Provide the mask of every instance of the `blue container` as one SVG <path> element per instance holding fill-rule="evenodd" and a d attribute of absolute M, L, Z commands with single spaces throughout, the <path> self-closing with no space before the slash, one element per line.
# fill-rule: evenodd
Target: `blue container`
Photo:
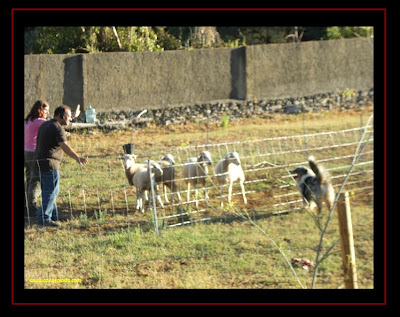
<path fill-rule="evenodd" d="M 89 123 L 95 123 L 96 119 L 96 115 L 95 110 L 90 104 L 88 109 L 86 109 L 86 122 Z"/>

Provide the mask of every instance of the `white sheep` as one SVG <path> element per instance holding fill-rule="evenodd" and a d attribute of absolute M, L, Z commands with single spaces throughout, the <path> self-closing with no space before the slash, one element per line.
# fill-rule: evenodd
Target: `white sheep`
<path fill-rule="evenodd" d="M 174 167 L 175 162 L 173 156 L 170 154 L 166 154 L 161 160 L 155 163 L 160 165 L 163 171 L 162 175 L 158 174 L 155 175 L 155 179 L 157 186 L 162 184 L 164 192 L 164 197 L 166 202 L 169 203 L 166 187 L 168 187 L 173 195 L 176 193 L 178 196 L 178 200 L 181 201 L 181 196 L 179 192 L 177 184 L 175 181 L 175 165 Z M 155 161 L 149 161 L 153 163 Z"/>
<path fill-rule="evenodd" d="M 221 195 L 221 207 L 223 207 L 223 185 L 229 184 L 228 191 L 228 201 L 230 204 L 231 200 L 233 183 L 238 179 L 241 187 L 242 195 L 244 203 L 247 204 L 247 199 L 245 195 L 245 191 L 244 186 L 245 176 L 241 164 L 238 152 L 230 152 L 226 154 L 224 158 L 219 161 L 216 165 L 215 169 L 215 173 L 220 185 Z"/>
<path fill-rule="evenodd" d="M 146 192 L 151 190 L 151 184 L 153 184 L 153 188 L 156 196 L 156 199 L 159 203 L 162 208 L 164 208 L 164 206 L 158 191 L 156 184 L 155 179 L 161 175 L 162 175 L 163 171 L 160 165 L 155 162 L 150 162 L 150 174 L 147 167 L 143 169 L 138 170 L 135 174 L 133 178 L 133 183 L 136 188 L 137 202 L 136 209 L 143 212 L 144 208 L 143 207 L 143 197 L 145 200 L 147 199 Z"/>
<path fill-rule="evenodd" d="M 204 187 L 204 195 L 207 203 L 208 201 L 208 196 L 207 192 L 205 188 L 205 184 L 208 173 L 208 165 L 212 165 L 211 155 L 209 151 L 204 151 L 197 157 L 193 157 L 188 159 L 187 163 L 183 164 L 183 176 L 187 185 L 187 201 L 190 202 L 190 187 L 193 186 L 195 190 L 195 197 L 196 209 L 198 206 L 198 186 Z"/>
<path fill-rule="evenodd" d="M 143 204 L 143 198 L 147 201 L 146 191 L 151 191 L 151 182 L 153 182 L 156 198 L 163 209 L 164 207 L 156 186 L 155 178 L 162 176 L 163 171 L 160 165 L 156 162 L 150 161 L 150 173 L 149 172 L 147 163 L 136 163 L 137 155 L 131 154 L 126 154 L 123 156 L 124 160 L 124 167 L 126 176 L 130 185 L 136 186 L 136 194 L 137 198 L 136 203 L 136 209 L 144 213 Z M 150 178 L 150 174 L 151 175 L 152 181 Z"/>
<path fill-rule="evenodd" d="M 172 195 L 172 200 L 175 193 L 178 195 L 178 200 L 181 201 L 181 196 L 179 191 L 178 186 L 175 180 L 175 162 L 173 157 L 171 154 L 167 154 L 158 162 L 160 165 L 163 171 L 163 173 L 161 177 L 156 177 L 156 182 L 157 184 L 162 183 L 163 187 L 165 200 L 167 203 L 169 202 L 167 193 L 166 188 L 167 186 L 170 190 Z"/>

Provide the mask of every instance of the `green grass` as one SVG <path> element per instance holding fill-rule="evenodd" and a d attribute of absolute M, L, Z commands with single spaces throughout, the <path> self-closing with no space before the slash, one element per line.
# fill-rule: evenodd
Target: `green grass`
<path fill-rule="evenodd" d="M 236 217 L 228 223 L 213 223 L 163 230 L 160 236 L 156 236 L 152 230 L 145 231 L 139 226 L 105 231 L 100 228 L 95 234 L 75 227 L 71 224 L 64 224 L 62 229 L 46 231 L 32 229 L 27 231 L 25 244 L 26 288 L 218 288 L 300 288 L 284 259 L 268 238 L 259 230 L 249 222 Z M 293 214 L 263 218 L 256 221 L 257 225 L 264 229 L 289 258 L 303 258 L 315 261 L 315 249 L 318 243 L 319 232 L 308 213 L 293 213 Z M 370 208 L 355 208 L 353 212 L 358 265 L 361 288 L 372 288 L 372 263 L 373 257 L 371 213 Z M 339 243 L 319 269 L 317 288 L 338 288 L 343 284 Z M 55 284 L 29 283 L 30 278 L 78 278 L 83 281 L 79 284 L 65 283 Z M 302 284 L 309 289 L 313 271 L 307 271 L 302 268 L 294 267 Z M 333 219 L 326 238 L 325 249 L 338 238 L 336 219 Z M 363 220 L 359 222 L 359 215 Z"/>
<path fill-rule="evenodd" d="M 208 217 L 211 221 L 195 223 L 195 225 L 166 228 L 167 221 L 160 221 L 161 236 L 155 235 L 151 211 L 143 214 L 133 212 L 135 200 L 134 188 L 128 186 L 117 154 L 122 154 L 122 145 L 130 141 L 130 130 L 95 134 L 72 133 L 70 143 L 81 155 L 91 155 L 89 163 L 83 169 L 69 158 L 65 158 L 62 167 L 61 189 L 58 203 L 62 220 L 61 229 L 38 229 L 34 226 L 27 226 L 25 232 L 25 288 L 183 288 L 297 288 L 301 287 L 282 255 L 274 244 L 278 246 L 288 259 L 297 258 L 315 260 L 320 231 L 308 211 L 277 215 L 272 214 L 272 205 L 278 201 L 274 196 L 286 192 L 277 189 L 281 184 L 276 178 L 285 171 L 265 171 L 267 181 L 251 184 L 246 189 L 257 193 L 248 195 L 249 205 L 243 206 L 240 196 L 235 196 L 232 205 L 219 209 L 219 196 L 211 195 L 212 207 L 201 213 L 183 217 L 187 220 Z M 338 113 L 328 113 L 278 117 L 271 119 L 230 122 L 228 127 L 221 128 L 219 122 L 211 126 L 210 143 L 240 140 L 251 140 L 286 135 L 303 134 L 305 118 L 306 133 L 359 127 L 360 113 Z M 359 283 L 359 288 L 373 288 L 373 206 L 370 194 L 356 193 L 351 199 Z M 175 126 L 170 129 L 155 127 L 134 131 L 134 141 L 137 153 L 142 154 L 142 158 L 179 146 L 205 143 L 205 126 L 193 124 L 189 126 Z M 319 268 L 316 288 L 343 288 L 343 277 L 337 221 L 335 213 L 324 238 L 323 251 L 336 244 L 329 255 Z M 300 267 L 293 267 L 304 288 L 311 288 L 313 269 L 307 271 Z M 292 144 L 276 144 L 266 143 L 257 147 L 242 147 L 248 153 L 269 153 L 269 147 L 287 146 L 289 150 Z M 31 283 L 30 279 L 55 279 L 60 278 L 81 279 L 81 283 Z M 195 211 L 195 207 L 184 205 L 178 208 L 159 210 L 159 215 Z M 284 164 L 291 161 L 304 160 L 304 153 L 277 157 L 275 163 Z M 325 158 L 353 152 L 355 147 L 340 151 L 322 151 Z M 340 167 L 344 162 L 330 161 L 323 165 L 330 168 Z M 250 217 L 255 224 L 240 217 L 239 212 Z M 259 163 L 248 159 L 243 164 Z M 248 179 L 255 179 L 255 175 L 249 174 Z M 240 187 L 234 186 L 234 194 Z"/>

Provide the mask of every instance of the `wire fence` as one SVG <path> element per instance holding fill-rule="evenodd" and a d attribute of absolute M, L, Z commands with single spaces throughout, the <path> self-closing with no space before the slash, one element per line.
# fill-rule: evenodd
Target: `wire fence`
<path fill-rule="evenodd" d="M 346 176 L 353 160 L 355 150 L 359 145 L 363 150 L 346 183 L 345 189 L 355 195 L 371 196 L 373 189 L 373 126 L 332 131 L 221 143 L 160 149 L 145 153 L 136 153 L 143 162 L 148 159 L 158 160 L 169 152 L 175 159 L 175 179 L 182 200 L 178 201 L 177 193 L 168 192 L 164 194 L 164 188 L 160 186 L 165 208 L 156 207 L 161 226 L 173 227 L 215 219 L 221 216 L 221 212 L 228 211 L 230 207 L 252 213 L 254 217 L 264 214 L 277 214 L 297 211 L 303 208 L 302 199 L 288 170 L 300 166 L 307 166 L 307 157 L 311 155 L 330 172 L 334 188 L 338 189 Z M 94 154 L 90 156 L 90 163 L 83 168 L 65 159 L 61 173 L 60 193 L 57 203 L 58 208 L 65 217 L 78 218 L 84 222 L 87 217 L 93 217 L 102 221 L 121 221 L 127 223 L 135 221 L 136 189 L 129 185 L 125 175 L 121 153 L 103 154 L 106 150 L 97 142 L 87 141 L 82 144 L 74 144 L 77 149 L 83 147 Z M 244 183 L 248 204 L 243 204 L 239 184 L 234 184 L 232 204 L 220 209 L 221 189 L 217 183 L 214 167 L 227 153 L 233 151 L 239 153 L 246 179 Z M 189 158 L 198 156 L 203 150 L 211 153 L 213 163 L 209 168 L 205 188 L 199 188 L 198 209 L 191 193 L 191 200 L 187 201 L 187 185 L 182 173 L 183 167 Z M 32 224 L 31 216 L 26 210 L 26 221 L 28 225 Z M 227 185 L 224 185 L 222 199 L 227 199 Z M 360 141 L 360 135 L 365 132 L 367 137 Z M 209 198 L 206 202 L 204 190 L 208 193 Z"/>
<path fill-rule="evenodd" d="M 167 191 L 167 201 L 164 195 L 164 188 L 160 186 L 161 196 L 164 202 L 164 208 L 156 206 L 158 228 L 172 228 L 205 222 L 226 221 L 244 214 L 256 225 L 256 219 L 299 211 L 303 209 L 303 201 L 288 170 L 301 166 L 308 166 L 307 158 L 311 155 L 330 172 L 332 182 L 336 192 L 344 185 L 343 189 L 352 195 L 352 206 L 363 205 L 373 206 L 374 160 L 374 136 L 372 124 L 362 127 L 332 131 L 229 142 L 169 148 L 155 148 L 145 153 L 138 153 L 140 163 L 149 159 L 157 161 L 167 153 L 174 155 L 176 172 L 175 179 L 182 200 L 178 200 L 178 194 Z M 108 224 L 126 226 L 143 222 L 155 226 L 153 215 L 148 209 L 143 216 L 135 210 L 136 200 L 136 189 L 129 185 L 125 175 L 122 158 L 123 150 L 117 153 L 103 145 L 101 139 L 94 141 L 89 139 L 79 144 L 78 138 L 73 145 L 79 152 L 84 148 L 86 153 L 90 152 L 90 163 L 82 167 L 67 158 L 64 162 L 61 172 L 60 193 L 57 204 L 60 213 L 64 218 L 77 220 L 82 227 L 102 226 Z M 214 168 L 227 152 L 238 151 L 246 178 L 244 183 L 248 204 L 243 204 L 239 184 L 233 186 L 233 203 L 220 207 L 221 190 L 216 178 Z M 210 151 L 213 162 L 209 169 L 205 187 L 199 188 L 198 208 L 193 197 L 187 202 L 187 179 L 182 174 L 183 167 L 189 158 L 198 156 L 203 151 Z M 365 281 L 360 279 L 361 288 L 363 283 L 369 287 L 371 277 L 367 274 L 373 275 L 372 265 L 373 259 L 367 252 L 364 258 L 361 252 L 368 247 L 360 247 L 357 263 L 359 269 L 365 271 Z M 368 212 L 357 218 L 353 224 L 355 232 L 363 232 L 364 227 L 372 231 L 373 213 Z M 339 243 L 338 239 L 326 248 L 329 252 L 340 252 L 334 247 Z M 28 226 L 35 224 L 31 216 L 26 210 L 26 222 Z M 226 200 L 227 189 L 224 185 L 223 199 Z M 31 270 L 41 270 L 43 267 L 30 267 Z M 65 270 L 69 267 L 63 264 L 59 267 Z M 204 188 L 208 194 L 207 201 L 204 195 Z M 322 261 L 326 255 L 322 254 L 319 260 Z M 88 230 L 88 234 L 98 234 L 95 232 Z M 360 239 L 360 243 L 372 243 Z M 56 265 L 47 269 L 59 269 Z M 338 281 L 339 288 L 343 282 Z M 152 202 L 149 198 L 149 207 Z M 119 261 L 116 266 L 121 265 Z"/>

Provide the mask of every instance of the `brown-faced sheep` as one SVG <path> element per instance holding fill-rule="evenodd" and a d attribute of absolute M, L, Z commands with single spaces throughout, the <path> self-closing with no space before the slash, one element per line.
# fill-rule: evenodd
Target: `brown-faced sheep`
<path fill-rule="evenodd" d="M 175 162 L 173 157 L 171 154 L 167 154 L 158 162 L 163 170 L 163 174 L 159 177 L 157 177 L 157 175 L 155 179 L 157 184 L 161 184 L 163 185 L 164 197 L 166 202 L 168 203 L 169 202 L 167 193 L 166 188 L 167 187 L 170 189 L 172 197 L 172 201 L 175 193 L 178 197 L 179 202 L 180 200 L 181 202 L 181 197 L 177 183 L 175 180 Z"/>
<path fill-rule="evenodd" d="M 207 203 L 208 201 L 208 196 L 207 192 L 205 188 L 206 179 L 208 174 L 208 166 L 212 164 L 211 155 L 209 151 L 204 151 L 197 157 L 193 157 L 188 159 L 187 163 L 183 164 L 183 176 L 187 185 L 187 201 L 190 201 L 190 189 L 192 185 L 195 190 L 195 199 L 196 207 L 198 207 L 198 187 L 200 186 L 204 188 L 204 195 Z"/>

